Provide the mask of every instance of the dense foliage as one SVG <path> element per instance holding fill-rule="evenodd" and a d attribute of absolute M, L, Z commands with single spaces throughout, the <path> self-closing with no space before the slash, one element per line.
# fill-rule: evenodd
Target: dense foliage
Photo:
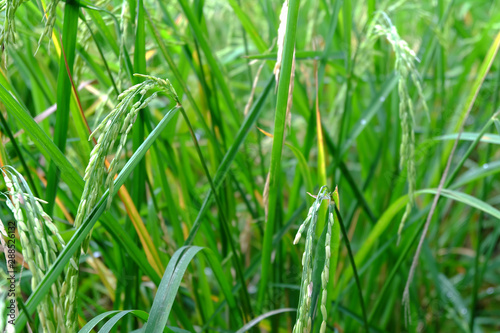
<path fill-rule="evenodd" d="M 0 329 L 21 332 L 247 332 L 496 332 L 500 330 L 500 129 L 499 112 L 500 64 L 497 54 L 500 43 L 500 0 L 364 0 L 262 0 L 258 1 L 222 0 L 94 0 L 1 0 L 0 9 L 2 56 L 0 79 L 0 165 L 2 173 L 0 208 L 2 238 Z"/>

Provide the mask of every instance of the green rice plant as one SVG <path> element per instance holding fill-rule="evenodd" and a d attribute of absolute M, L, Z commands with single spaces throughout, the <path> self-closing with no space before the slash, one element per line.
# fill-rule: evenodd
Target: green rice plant
<path fill-rule="evenodd" d="M 86 168 L 84 177 L 85 185 L 74 223 L 75 228 L 79 228 L 91 212 L 102 194 L 101 189 L 103 184 L 110 194 L 114 193 L 114 178 L 117 172 L 116 168 L 126 144 L 128 136 L 137 118 L 138 112 L 143 109 L 157 96 L 158 92 L 163 92 L 169 96 L 179 105 L 177 94 L 168 80 L 146 75 L 136 74 L 137 77 L 141 77 L 145 79 L 142 83 L 134 85 L 121 93 L 118 97 L 118 103 L 102 121 L 98 127 L 90 134 L 89 141 L 98 133 L 100 134 L 90 156 L 89 163 Z M 67 270 L 64 288 L 68 290 L 65 302 L 66 319 L 64 324 L 72 330 L 76 330 L 77 321 L 75 308 L 76 300 L 76 293 L 78 286 L 78 264 L 80 257 L 80 251 L 77 251 L 71 260 Z M 106 159 L 115 146 L 115 141 L 120 138 L 113 158 L 106 170 Z M 87 252 L 91 236 L 90 232 L 82 246 L 82 251 Z M 109 195 L 107 201 L 107 209 L 111 205 L 113 196 Z M 148 97 L 145 96 L 153 88 L 159 89 Z M 132 102 L 138 97 L 138 102 Z"/>
<path fill-rule="evenodd" d="M 131 130 L 137 118 L 138 112 L 146 107 L 157 96 L 158 90 L 148 97 L 144 97 L 151 89 L 158 88 L 162 92 L 166 93 L 178 104 L 178 99 L 174 89 L 169 81 L 146 75 L 142 75 L 136 74 L 136 76 L 146 78 L 144 82 L 133 86 L 122 92 L 118 97 L 118 103 L 112 111 L 105 117 L 97 128 L 90 135 L 89 140 L 93 138 L 98 132 L 101 133 L 91 153 L 89 163 L 86 168 L 84 178 L 86 185 L 82 197 L 84 198 L 80 203 L 75 222 L 75 227 L 78 227 L 94 206 L 100 193 L 100 189 L 102 185 L 113 193 L 113 179 L 116 174 L 116 168 L 126 144 L 127 137 Z M 114 147 L 115 143 L 119 137 L 119 144 L 117 145 L 115 154 L 107 170 L 105 166 L 106 157 Z M 108 197 L 108 208 L 112 201 L 112 197 Z M 132 103 L 137 96 L 140 99 L 132 105 Z M 129 111 L 130 104 L 132 106 Z M 106 173 L 105 181 L 103 182 Z"/>
<path fill-rule="evenodd" d="M 1 194 L 6 198 L 6 204 L 13 214 L 21 243 L 23 256 L 29 267 L 32 274 L 31 286 L 34 290 L 57 258 L 58 248 L 53 238 L 55 238 L 62 247 L 65 243 L 51 219 L 44 211 L 41 205 L 42 201 L 34 196 L 23 177 L 13 168 L 9 166 L 1 167 L 2 174 L 8 191 Z M 62 278 L 60 278 L 52 285 L 51 292 L 40 304 L 37 308 L 41 326 L 45 332 L 67 332 L 64 322 L 64 311 L 61 297 L 63 293 Z M 12 271 L 17 267 L 10 267 Z"/>
<path fill-rule="evenodd" d="M 409 200 L 398 229 L 398 244 L 400 239 L 402 230 L 414 204 L 414 195 L 416 187 L 415 146 L 415 106 L 409 92 L 408 82 L 410 79 L 417 89 L 418 95 L 421 98 L 424 111 L 428 114 L 428 110 L 420 81 L 420 76 L 416 67 L 415 63 L 419 61 L 415 53 L 409 46 L 407 42 L 400 37 L 396 28 L 386 14 L 383 12 L 376 16 L 368 30 L 368 35 L 367 42 L 360 48 L 372 47 L 376 39 L 382 37 L 388 41 L 394 51 L 395 57 L 395 70 L 398 76 L 399 113 L 401 129 L 400 162 L 400 168 L 406 167 Z"/>

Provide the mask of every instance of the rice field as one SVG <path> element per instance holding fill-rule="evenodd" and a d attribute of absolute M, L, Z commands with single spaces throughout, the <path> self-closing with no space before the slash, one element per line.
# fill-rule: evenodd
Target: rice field
<path fill-rule="evenodd" d="M 187 0 L 165 1 L 143 0 L 0 0 L 0 233 L 0 332 L 207 332 L 211 333 L 276 332 L 450 332 L 479 333 L 500 332 L 500 56 L 500 0 L 258 0 Z"/>

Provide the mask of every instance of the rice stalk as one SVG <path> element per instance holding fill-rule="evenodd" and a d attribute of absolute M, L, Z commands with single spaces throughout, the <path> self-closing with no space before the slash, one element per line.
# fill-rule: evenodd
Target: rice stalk
<path fill-rule="evenodd" d="M 58 249 L 53 239 L 54 236 L 63 247 L 65 243 L 51 219 L 43 210 L 41 205 L 42 201 L 34 196 L 24 179 L 15 169 L 9 166 L 1 167 L 2 173 L 8 192 L 2 194 L 6 199 L 6 204 L 14 216 L 22 248 L 22 254 L 29 267 L 32 274 L 31 287 L 35 289 L 57 258 Z M 63 309 L 61 300 L 62 290 L 62 279 L 60 276 L 51 288 L 51 293 L 44 298 L 37 308 L 41 326 L 45 332 L 67 332 L 64 323 Z"/>
<path fill-rule="evenodd" d="M 91 152 L 90 159 L 85 171 L 84 177 L 85 185 L 74 223 L 75 228 L 79 228 L 86 217 L 90 214 L 102 192 L 101 190 L 103 186 L 110 191 L 107 203 L 108 209 L 112 201 L 114 190 L 114 177 L 117 173 L 116 168 L 126 144 L 127 138 L 137 118 L 139 111 L 144 108 L 161 92 L 166 93 L 178 104 L 180 104 L 176 93 L 170 81 L 147 75 L 134 74 L 145 79 L 142 83 L 135 85 L 124 91 L 118 97 L 118 103 L 112 111 L 104 118 L 100 124 L 89 136 L 89 141 L 100 132 L 97 143 Z M 65 300 L 66 326 L 72 331 L 76 331 L 77 324 L 75 307 L 78 278 L 78 265 L 81 251 L 77 251 L 71 260 L 67 270 L 64 288 L 68 292 Z M 114 156 L 107 171 L 105 165 L 106 159 L 114 147 L 117 140 L 119 140 Z M 90 243 L 91 232 L 82 244 L 82 250 L 86 252 Z M 147 93 L 154 88 L 159 89 L 146 98 Z M 138 96 L 138 101 L 131 105 Z"/>

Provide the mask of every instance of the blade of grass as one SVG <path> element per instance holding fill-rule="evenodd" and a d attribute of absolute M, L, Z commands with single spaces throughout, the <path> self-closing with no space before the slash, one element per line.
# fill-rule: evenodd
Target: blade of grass
<path fill-rule="evenodd" d="M 105 57 L 102 49 L 99 42 L 97 41 L 93 32 L 89 24 L 83 15 L 81 13 L 80 18 L 85 24 L 93 39 L 100 55 L 104 65 L 108 74 L 109 79 L 111 82 L 113 86 L 113 88 L 116 94 L 119 95 L 119 92 L 112 74 Z"/>
<path fill-rule="evenodd" d="M 202 251 L 209 262 L 231 308 L 235 309 L 236 303 L 219 263 L 216 260 L 213 254 L 210 250 L 195 246 L 183 246 L 175 252 L 168 264 L 160 284 L 150 311 L 148 320 L 144 327 L 144 333 L 151 333 L 162 332 L 166 324 L 180 284 L 187 267 L 196 254 Z"/>
<path fill-rule="evenodd" d="M 474 261 L 474 278 L 471 305 L 469 327 L 471 331 L 474 331 L 475 322 L 477 313 L 478 292 L 483 278 L 483 273 L 480 269 L 480 260 L 482 249 L 483 240 L 481 236 L 484 226 L 484 213 L 481 213 L 479 219 L 477 230 L 477 236 L 476 253 Z M 491 189 L 492 184 L 491 179 L 483 179 L 483 187 L 481 197 L 483 201 L 487 201 L 487 195 Z M 499 98 L 498 94 L 494 96 L 492 104 L 492 110 L 495 111 L 498 106 Z M 496 92 L 500 87 L 500 70 L 497 73 L 494 87 Z M 494 115 L 493 120 L 499 132 L 500 132 L 500 124 L 497 118 Z M 491 155 L 492 146 L 488 144 L 486 157 Z M 482 265 L 486 266 L 488 262 L 487 258 Z"/>
<path fill-rule="evenodd" d="M 134 57 L 134 73 L 147 74 L 146 63 L 146 54 L 145 17 L 143 0 L 130 1 L 131 9 L 136 3 L 135 17 L 132 18 L 135 22 Z M 129 184 L 131 191 L 132 201 L 139 212 L 140 211 L 146 195 L 146 162 L 143 158 L 134 172 Z M 138 296 L 140 281 L 140 273 L 137 266 L 133 261 L 125 265 L 125 271 L 127 275 L 134 276 L 134 280 L 131 283 L 132 292 L 125 292 L 124 306 L 127 308 L 138 308 L 139 302 Z M 141 144 L 144 139 L 145 133 L 145 122 L 146 120 L 145 113 L 149 112 L 147 106 L 145 109 L 141 109 L 138 114 L 137 119 L 132 128 L 132 143 L 133 150 L 136 150 Z M 132 317 L 127 317 L 122 324 L 121 330 L 130 330 L 132 327 Z M 131 234 L 134 241 L 138 241 L 132 230 L 131 224 L 131 220 L 127 219 L 125 227 Z M 145 80 L 141 77 L 135 76 L 131 79 L 134 84 L 138 84 Z M 143 224 L 140 214 L 138 223 Z M 151 246 L 154 246 L 151 241 Z M 135 99 L 138 101 L 139 97 Z"/>
<path fill-rule="evenodd" d="M 259 52 L 264 53 L 268 47 L 255 27 L 248 17 L 241 8 L 236 0 L 227 0 L 232 8 L 240 21 L 244 29 L 253 41 Z"/>
<path fill-rule="evenodd" d="M 109 327 L 108 323 L 112 323 L 113 318 L 120 319 L 124 316 L 130 313 L 144 320 L 147 320 L 148 316 L 147 312 L 136 310 L 128 310 L 122 311 L 117 310 L 113 311 L 109 311 L 99 315 L 95 317 L 86 324 L 78 333 L 90 333 L 94 328 L 98 324 L 105 319 L 111 315 L 113 316 L 98 332 L 109 332 L 109 329 L 106 331 L 107 327 Z"/>
<path fill-rule="evenodd" d="M 218 147 L 218 145 L 209 128 L 202 113 L 201 112 L 183 77 L 169 53 L 167 48 L 160 35 L 157 29 L 154 25 L 152 21 L 151 17 L 146 10 L 148 25 L 159 47 L 161 53 L 167 62 L 176 79 L 181 86 L 191 106 L 194 110 L 199 119 L 206 134 L 213 144 Z"/>
<path fill-rule="evenodd" d="M 381 216 L 368 236 L 364 241 L 362 246 L 357 253 L 355 257 L 355 261 L 358 266 L 363 263 L 378 240 L 387 229 L 395 216 L 406 204 L 408 200 L 408 196 L 404 195 L 392 203 L 392 204 Z M 470 195 L 452 190 L 443 189 L 441 193 L 442 196 L 465 204 L 478 209 L 496 218 L 500 218 L 500 210 L 499 210 L 485 202 Z M 346 269 L 343 274 L 336 288 L 335 294 L 338 295 L 352 277 L 352 269 Z M 415 192 L 415 198 L 423 194 L 436 194 L 438 189 L 424 189 Z"/>
<path fill-rule="evenodd" d="M 197 139 L 192 126 L 186 113 L 181 106 L 180 110 L 187 124 L 199 158 L 208 181 L 219 211 L 219 217 L 221 221 L 223 232 L 229 241 L 230 246 L 235 269 L 236 269 L 236 274 L 243 286 L 245 282 L 241 266 L 241 262 L 233 240 L 231 234 L 231 230 L 221 202 L 220 200 L 215 186 L 206 164 Z M 242 288 L 242 295 L 244 307 L 244 314 L 247 316 L 253 316 L 253 312 L 250 303 L 250 299 L 247 288 Z"/>
<path fill-rule="evenodd" d="M 339 168 L 349 184 L 351 189 L 359 202 L 365 211 L 369 218 L 374 225 L 377 221 L 377 219 L 369 205 L 362 191 L 356 183 L 354 177 L 349 169 L 345 163 L 341 159 L 339 162 Z M 338 149 L 335 145 L 324 124 L 322 124 L 326 145 L 332 155 L 335 156 Z"/>
<path fill-rule="evenodd" d="M 318 174 L 317 181 L 317 185 L 321 187 L 322 186 L 327 184 L 326 165 L 325 142 L 324 135 L 321 124 L 322 126 L 321 115 L 319 105 L 319 92 L 318 69 L 318 64 L 316 60 L 314 63 L 315 87 L 315 104 L 316 122 L 317 144 L 317 170 Z M 324 207 L 319 211 L 316 229 L 316 236 L 320 236 L 323 231 L 325 227 L 326 207 Z"/>
<path fill-rule="evenodd" d="M 143 0 L 137 0 L 136 25 L 135 47 L 134 58 L 134 69 L 135 73 L 146 74 L 146 55 L 145 46 L 146 42 L 145 29 L 145 16 Z M 138 169 L 134 173 L 131 189 L 132 197 L 137 209 L 140 210 L 145 194 L 145 161 L 143 160 L 139 165 Z M 144 127 L 145 117 L 144 113 L 149 111 L 144 109 L 139 111 L 138 117 L 133 127 L 133 149 L 136 150 L 141 144 L 144 139 Z M 138 84 L 145 79 L 139 76 L 134 76 L 134 84 Z"/>
<path fill-rule="evenodd" d="M 39 126 L 30 115 L 28 111 L 22 106 L 4 86 L 0 84 L 0 99 L 6 107 L 8 112 L 13 115 L 22 125 L 26 133 L 32 137 L 34 143 L 46 158 L 50 158 L 57 166 L 61 171 L 61 176 L 65 183 L 74 191 L 80 191 L 80 196 L 83 189 L 83 181 L 74 168 L 68 161 L 64 155 L 43 130 Z"/>
<path fill-rule="evenodd" d="M 134 316 L 143 320 L 147 320 L 148 316 L 146 312 L 138 310 L 125 310 L 127 311 L 122 311 L 114 315 L 99 331 L 99 333 L 109 333 L 118 322 L 120 319 L 129 314 L 133 314 Z"/>

